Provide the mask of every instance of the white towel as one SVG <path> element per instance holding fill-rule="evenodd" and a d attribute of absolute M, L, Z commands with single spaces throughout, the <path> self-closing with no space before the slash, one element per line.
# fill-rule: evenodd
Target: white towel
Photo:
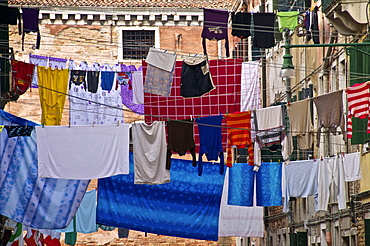
<path fill-rule="evenodd" d="M 144 104 L 144 92 L 143 79 L 143 75 L 142 71 L 134 71 L 132 74 L 132 83 L 133 99 L 133 103 L 136 104 Z"/>
<path fill-rule="evenodd" d="M 150 48 L 146 60 L 147 63 L 158 68 L 166 71 L 167 72 L 172 72 L 176 59 L 177 56 L 176 53 L 172 53 L 166 52 L 152 48 Z"/>
<path fill-rule="evenodd" d="M 259 109 L 261 106 L 260 83 L 260 78 L 259 69 L 260 61 L 251 61 L 249 62 L 242 62 L 241 87 L 241 112 L 250 110 Z"/>
<path fill-rule="evenodd" d="M 223 191 L 221 200 L 219 220 L 219 237 L 233 236 L 248 237 L 263 237 L 264 228 L 263 219 L 263 207 L 254 206 L 250 207 L 241 206 L 227 205 L 228 195 L 228 186 L 229 168 L 228 168 L 225 175 Z"/>
<path fill-rule="evenodd" d="M 151 124 L 153 125 L 148 125 L 144 122 L 133 122 L 132 129 L 134 159 L 134 184 L 161 184 L 170 182 L 170 171 L 165 168 L 166 164 L 167 150 L 165 130 L 165 121 L 156 121 Z"/>
<path fill-rule="evenodd" d="M 343 163 L 344 169 L 345 181 L 351 181 L 360 180 L 362 177 L 360 166 L 360 153 L 358 152 L 354 153 L 346 154 L 343 156 Z"/>
<path fill-rule="evenodd" d="M 82 180 L 95 179 L 113 176 L 119 174 L 129 174 L 129 124 L 122 124 L 120 125 L 84 126 L 47 126 L 43 127 L 39 126 L 36 127 L 38 155 L 38 177 L 44 177 L 66 179 L 77 179 Z"/>

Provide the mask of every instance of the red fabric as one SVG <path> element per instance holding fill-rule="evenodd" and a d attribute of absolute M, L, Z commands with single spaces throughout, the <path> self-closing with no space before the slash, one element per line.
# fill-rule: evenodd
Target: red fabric
<path fill-rule="evenodd" d="M 19 96 L 23 94 L 27 91 L 31 84 L 35 65 L 23 62 L 22 61 L 12 60 L 12 68 L 13 84 L 13 88 L 14 92 L 18 92 Z"/>
<path fill-rule="evenodd" d="M 233 162 L 232 147 L 234 145 L 238 148 L 244 148 L 248 146 L 249 159 L 248 160 L 249 165 L 254 165 L 254 152 L 250 129 L 251 129 L 251 110 L 246 112 L 234 113 L 226 115 L 226 120 L 227 126 L 228 134 L 228 138 L 227 157 L 226 166 L 231 167 L 233 166 Z"/>
<path fill-rule="evenodd" d="M 48 246 L 61 246 L 60 240 L 56 238 L 52 239 L 50 235 L 48 235 L 44 240 L 44 244 Z"/>
<path fill-rule="evenodd" d="M 144 93 L 144 105 L 145 121 L 149 124 L 155 121 L 160 121 L 167 120 L 167 118 L 179 120 L 200 117 L 204 117 L 212 115 L 226 114 L 240 111 L 241 72 L 242 64 L 242 59 L 224 59 L 222 60 L 210 60 L 209 62 L 211 75 L 216 89 L 198 98 L 183 98 L 180 94 L 181 71 L 182 61 L 177 61 L 175 65 L 175 73 L 170 96 L 166 97 L 148 93 Z M 194 126 L 194 139 L 197 146 L 196 151 L 199 152 L 199 141 L 198 128 Z M 223 148 L 226 149 L 227 137 L 227 132 L 225 128 L 222 130 L 223 140 Z M 146 64 L 143 60 L 143 73 L 145 79 L 146 69 Z M 222 125 L 226 126 L 224 120 Z M 164 118 L 153 117 L 159 116 Z"/>
<path fill-rule="evenodd" d="M 347 137 L 351 139 L 352 137 L 352 117 L 356 117 L 361 119 L 368 118 L 367 133 L 370 133 L 370 90 L 369 92 L 370 86 L 370 82 L 360 84 L 356 84 L 346 89 L 348 104 L 347 127 Z"/>
<path fill-rule="evenodd" d="M 27 245 L 28 246 L 42 246 L 44 245 L 43 238 L 43 234 L 36 230 L 32 229 L 32 234 L 28 239 L 27 236 L 28 236 L 27 234 L 24 238 L 24 240 Z"/>

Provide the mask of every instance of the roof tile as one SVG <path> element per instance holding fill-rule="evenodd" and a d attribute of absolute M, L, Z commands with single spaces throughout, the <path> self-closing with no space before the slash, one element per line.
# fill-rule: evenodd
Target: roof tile
<path fill-rule="evenodd" d="M 55 6 L 65 6 L 76 7 L 80 6 L 103 7 L 164 7 L 187 8 L 212 8 L 229 9 L 233 4 L 236 0 L 9 0 L 9 5 L 34 5 L 42 7 Z"/>

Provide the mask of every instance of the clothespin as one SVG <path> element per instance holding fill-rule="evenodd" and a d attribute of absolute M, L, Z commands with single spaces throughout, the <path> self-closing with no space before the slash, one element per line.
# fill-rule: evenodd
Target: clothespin
<path fill-rule="evenodd" d="M 94 127 L 95 121 L 92 122 L 92 127 Z"/>
<path fill-rule="evenodd" d="M 193 118 L 191 114 L 190 116 L 190 120 L 193 121 Z"/>
<path fill-rule="evenodd" d="M 270 163 L 272 163 L 272 159 L 270 159 Z"/>
<path fill-rule="evenodd" d="M 313 159 L 315 163 L 316 161 L 316 159 L 314 155 Z"/>
<path fill-rule="evenodd" d="M 117 122 L 117 126 L 119 126 L 119 119 Z"/>
<path fill-rule="evenodd" d="M 320 157 L 321 161 L 323 161 L 323 157 L 322 156 Z"/>
<path fill-rule="evenodd" d="M 70 128 L 70 119 L 68 123 L 68 128 Z"/>

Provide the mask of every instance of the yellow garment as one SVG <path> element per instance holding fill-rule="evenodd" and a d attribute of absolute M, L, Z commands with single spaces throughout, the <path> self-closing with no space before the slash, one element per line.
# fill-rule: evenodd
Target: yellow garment
<path fill-rule="evenodd" d="M 1 133 L 4 127 L 4 125 L 0 125 L 0 131 Z"/>
<path fill-rule="evenodd" d="M 360 192 L 362 192 L 370 190 L 370 153 L 366 153 L 365 155 L 360 155 L 360 166 L 362 174 L 362 177 L 360 181 Z M 362 200 L 368 202 L 370 201 L 370 200 L 368 197 L 366 200 Z"/>
<path fill-rule="evenodd" d="M 41 123 L 44 125 L 60 125 L 62 117 L 63 107 L 64 107 L 67 90 L 68 86 L 68 79 L 69 73 L 68 69 L 64 69 L 60 70 L 58 69 L 54 69 L 38 66 L 38 75 L 39 93 L 41 106 L 42 110 L 42 114 Z"/>

